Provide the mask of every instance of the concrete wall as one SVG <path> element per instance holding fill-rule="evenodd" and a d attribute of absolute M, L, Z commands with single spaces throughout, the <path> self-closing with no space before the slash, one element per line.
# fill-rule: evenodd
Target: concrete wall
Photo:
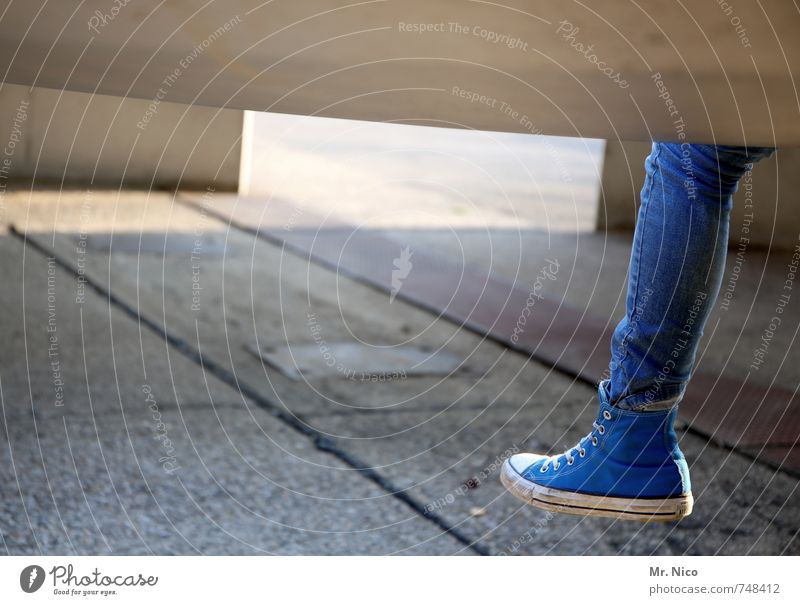
<path fill-rule="evenodd" d="M 5 84 L 0 90 L 0 187 L 29 186 L 32 180 L 35 186 L 103 187 L 168 188 L 198 189 L 213 184 L 217 190 L 238 190 L 243 112 L 161 102 L 153 106 L 149 101 L 27 87 Z"/>
<path fill-rule="evenodd" d="M 734 198 L 734 207 L 731 220 L 730 238 L 732 244 L 737 242 L 742 233 L 742 226 L 747 224 L 748 214 L 752 213 L 752 223 L 749 227 L 750 247 L 770 247 L 774 249 L 791 249 L 796 245 L 800 228 L 800 148 L 781 148 L 770 158 L 757 164 L 749 177 L 745 175 Z M 627 142 L 623 143 L 608 141 L 606 148 L 598 211 L 598 229 L 630 229 L 634 227 L 640 192 L 644 182 L 644 161 L 650 150 L 651 143 Z"/>

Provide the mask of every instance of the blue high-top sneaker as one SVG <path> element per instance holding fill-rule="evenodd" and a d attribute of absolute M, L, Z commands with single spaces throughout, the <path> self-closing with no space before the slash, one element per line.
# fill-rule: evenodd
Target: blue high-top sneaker
<path fill-rule="evenodd" d="M 501 473 L 501 481 L 511 493 L 525 502 L 542 509 L 571 514 L 651 521 L 667 521 L 679 519 L 691 513 L 693 504 L 688 467 L 678 445 L 673 426 L 677 408 L 663 411 L 642 412 L 623 410 L 601 400 L 599 414 L 592 431 L 574 447 L 560 455 L 552 456 L 524 453 L 514 455 L 504 462 Z"/>

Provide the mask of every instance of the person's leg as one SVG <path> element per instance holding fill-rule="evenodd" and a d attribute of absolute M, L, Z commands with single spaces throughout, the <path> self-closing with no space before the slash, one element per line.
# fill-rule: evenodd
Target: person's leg
<path fill-rule="evenodd" d="M 771 153 L 771 149 L 663 143 L 655 143 L 646 163 L 647 176 L 642 193 L 630 264 L 626 315 L 613 335 L 610 379 L 599 385 L 600 411 L 592 431 L 576 446 L 558 457 L 519 453 L 505 462 L 501 477 L 509 491 L 533 505 L 564 512 L 646 520 L 672 520 L 690 514 L 692 505 L 688 468 L 679 449 L 673 427 L 677 406 L 689 380 L 703 327 L 719 290 L 725 261 L 732 196 L 742 175 L 757 161 Z"/>
<path fill-rule="evenodd" d="M 725 264 L 732 197 L 740 179 L 753 164 L 771 153 L 772 149 L 662 143 L 655 143 L 646 163 L 647 176 L 643 190 L 630 261 L 626 316 L 616 328 L 612 342 L 611 378 L 604 386 L 610 403 L 623 409 L 638 410 L 669 409 L 681 399 L 691 373 L 703 328 L 719 291 Z"/>

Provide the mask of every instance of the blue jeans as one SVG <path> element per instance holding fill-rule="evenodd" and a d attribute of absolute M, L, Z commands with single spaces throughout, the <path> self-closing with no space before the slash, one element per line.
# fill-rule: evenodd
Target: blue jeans
<path fill-rule="evenodd" d="M 703 328 L 719 291 L 725 265 L 732 198 L 740 179 L 757 161 L 770 155 L 773 148 L 750 148 L 672 143 L 654 143 L 646 164 L 646 176 L 631 254 L 625 316 L 613 333 L 610 379 L 600 384 L 600 397 L 621 408 L 633 410 L 657 410 L 672 407 L 680 401 L 690 378 Z"/>

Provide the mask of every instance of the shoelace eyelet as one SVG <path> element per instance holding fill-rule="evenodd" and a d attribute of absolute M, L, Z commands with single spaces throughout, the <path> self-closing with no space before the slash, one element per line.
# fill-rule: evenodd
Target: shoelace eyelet
<path fill-rule="evenodd" d="M 570 466 L 574 464 L 575 460 L 575 458 L 573 457 L 571 457 L 567 459 L 567 464 Z"/>
<path fill-rule="evenodd" d="M 598 441 L 597 437 L 592 436 L 591 442 L 593 446 L 597 446 L 598 445 Z"/>
<path fill-rule="evenodd" d="M 603 418 L 607 420 L 610 420 L 612 416 L 610 412 L 608 410 L 604 410 L 603 413 Z"/>
<path fill-rule="evenodd" d="M 603 425 L 599 425 L 597 429 L 597 430 L 600 435 L 604 435 L 605 431 L 605 427 Z"/>
<path fill-rule="evenodd" d="M 548 468 L 549 469 L 548 465 L 542 465 L 542 467 L 540 467 L 540 472 L 543 473 L 547 472 Z"/>
<path fill-rule="evenodd" d="M 553 468 L 555 471 L 559 470 L 560 466 L 560 462 L 556 461 L 553 466 Z"/>
<path fill-rule="evenodd" d="M 579 451 L 579 456 L 582 458 L 586 456 L 586 450 L 582 448 Z"/>

